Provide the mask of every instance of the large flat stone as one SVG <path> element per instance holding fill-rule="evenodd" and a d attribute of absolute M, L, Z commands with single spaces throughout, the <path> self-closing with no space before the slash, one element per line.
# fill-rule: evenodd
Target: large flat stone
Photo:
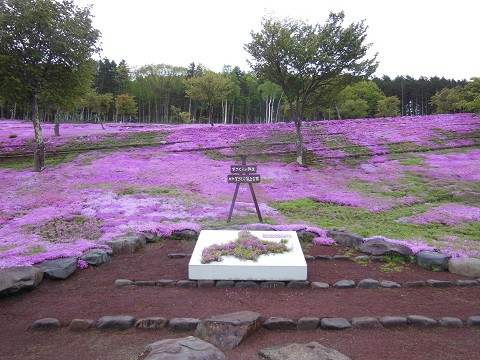
<path fill-rule="evenodd" d="M 347 319 L 343 318 L 323 318 L 320 323 L 321 327 L 325 329 L 332 330 L 341 330 L 346 329 L 351 327 L 350 323 Z"/>
<path fill-rule="evenodd" d="M 404 245 L 386 241 L 382 239 L 372 239 L 358 245 L 359 251 L 371 255 L 378 256 L 391 255 L 412 256 L 413 252 L 410 248 Z"/>
<path fill-rule="evenodd" d="M 416 326 L 428 328 L 426 327 L 433 327 L 438 325 L 438 322 L 434 319 L 425 316 L 417 315 L 412 315 L 407 317 L 407 320 L 409 324 Z"/>
<path fill-rule="evenodd" d="M 437 252 L 427 251 L 420 251 L 415 255 L 418 265 L 424 266 L 429 268 L 433 267 L 437 267 L 442 269 L 446 269 L 449 261 L 451 257 Z"/>
<path fill-rule="evenodd" d="M 77 268 L 77 257 L 72 257 L 70 258 L 61 258 L 50 260 L 46 260 L 42 262 L 34 265 L 43 271 L 49 278 L 62 280 L 67 278 L 73 274 Z"/>
<path fill-rule="evenodd" d="M 85 251 L 81 257 L 81 260 L 83 260 L 89 264 L 89 265 L 98 266 L 102 264 L 111 260 L 113 256 L 113 251 L 109 249 L 105 249 L 95 248 L 96 249 L 92 249 Z"/>
<path fill-rule="evenodd" d="M 292 330 L 296 329 L 297 324 L 291 319 L 287 318 L 273 317 L 269 317 L 263 324 L 263 326 L 269 330 Z"/>
<path fill-rule="evenodd" d="M 197 329 L 197 327 L 201 322 L 201 320 L 196 318 L 172 318 L 169 322 L 169 328 L 170 330 L 187 332 L 185 331 L 193 331 Z"/>
<path fill-rule="evenodd" d="M 259 355 L 264 359 L 271 360 L 350 360 L 350 358 L 336 350 L 326 347 L 316 342 L 312 342 L 307 344 L 303 344 L 293 343 L 285 345 L 268 347 L 259 351 Z"/>
<path fill-rule="evenodd" d="M 97 329 L 108 329 L 125 330 L 130 328 L 136 323 L 136 319 L 131 316 L 105 316 L 100 318 L 97 322 Z"/>
<path fill-rule="evenodd" d="M 328 232 L 327 233 L 327 237 L 334 239 L 337 244 L 350 247 L 357 246 L 364 242 L 364 238 L 357 234 L 338 231 L 330 231 Z"/>
<path fill-rule="evenodd" d="M 298 280 L 305 281 L 307 278 L 307 266 L 301 246 L 295 231 L 249 231 L 255 236 L 262 240 L 278 242 L 282 239 L 287 240 L 287 245 L 292 251 L 277 254 L 261 255 L 257 261 L 239 259 L 232 256 L 224 256 L 221 262 L 213 262 L 205 264 L 201 264 L 202 251 L 209 246 L 216 244 L 225 244 L 237 239 L 240 231 L 236 230 L 202 230 L 198 239 L 196 245 L 189 263 L 189 278 L 193 280 L 241 280 L 264 281 L 281 281 Z"/>
<path fill-rule="evenodd" d="M 59 320 L 55 318 L 43 318 L 35 321 L 32 325 L 32 329 L 38 329 L 36 330 L 45 329 L 57 329 L 61 327 L 61 324 Z"/>
<path fill-rule="evenodd" d="M 185 338 L 161 340 L 149 345 L 145 348 L 144 352 L 149 354 L 143 360 L 226 360 L 225 356 L 218 348 L 211 344 L 195 337 L 190 336 Z"/>
<path fill-rule="evenodd" d="M 44 274 L 42 270 L 36 267 L 30 266 L 23 266 L 19 267 L 15 267 L 4 269 L 0 269 L 0 297 L 8 296 L 19 292 L 31 290 L 35 288 L 42 281 Z"/>
<path fill-rule="evenodd" d="M 121 236 L 115 238 L 106 242 L 106 244 L 112 249 L 115 254 L 120 253 L 132 253 L 137 251 L 146 244 L 146 239 L 144 234 L 138 233 L 128 233 L 128 234 Z"/>
<path fill-rule="evenodd" d="M 261 316 L 259 313 L 248 311 L 241 311 L 238 312 L 214 316 L 204 320 L 199 324 L 195 333 L 195 336 L 204 340 L 222 349 L 232 349 L 239 345 L 243 341 L 259 329 L 261 324 L 260 320 Z"/>
<path fill-rule="evenodd" d="M 455 274 L 469 277 L 473 277 L 477 278 L 480 277 L 480 259 L 474 258 L 467 258 L 463 259 L 459 259 L 454 261 L 449 261 L 448 268 L 450 272 Z"/>

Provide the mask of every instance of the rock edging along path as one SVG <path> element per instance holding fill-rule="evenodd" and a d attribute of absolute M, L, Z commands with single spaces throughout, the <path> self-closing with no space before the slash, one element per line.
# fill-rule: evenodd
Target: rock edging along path
<path fill-rule="evenodd" d="M 115 254 L 135 252 L 147 244 L 155 242 L 157 236 L 149 231 L 144 233 L 129 233 L 115 238 L 105 243 L 104 248 L 95 248 L 85 251 L 78 257 L 52 259 L 46 260 L 31 267 L 23 267 L 0 269 L 0 297 L 9 296 L 17 293 L 34 289 L 42 280 L 44 276 L 58 280 L 63 280 L 71 276 L 78 267 L 97 266 L 112 259 Z M 306 260 L 337 260 L 372 261 L 380 260 L 384 256 L 390 255 L 408 257 L 413 257 L 413 251 L 405 245 L 386 241 L 382 239 L 373 239 L 366 241 L 360 235 L 330 230 L 327 234 L 336 244 L 346 246 L 357 246 L 361 252 L 371 255 L 371 257 L 359 257 L 351 259 L 346 256 L 329 257 L 320 255 L 315 257 L 306 255 Z M 423 250 L 414 255 L 418 264 L 427 268 L 446 270 L 458 275 L 480 278 L 480 259 L 473 258 L 450 261 L 450 257 L 437 252 Z M 172 231 L 170 239 L 182 239 L 195 240 L 199 235 L 198 231 L 190 229 Z M 314 228 L 301 227 L 297 231 L 299 238 L 306 239 L 313 239 L 321 234 L 316 233 Z M 177 282 L 178 287 L 194 287 L 199 284 L 186 280 Z M 172 259 L 188 257 L 190 254 L 178 253 L 167 256 Z M 251 282 L 243 282 L 237 287 L 257 287 Z M 296 283 L 297 287 L 308 287 L 308 285 Z M 211 283 L 204 283 L 205 287 L 210 287 Z M 149 280 L 145 285 L 154 285 Z M 29 271 L 29 268 L 35 268 L 35 271 Z M 224 287 L 230 287 L 226 282 Z M 320 289 L 326 285 L 319 285 Z"/>
<path fill-rule="evenodd" d="M 249 336 L 257 330 L 260 324 L 267 330 L 278 331 L 296 330 L 300 331 L 319 330 L 344 330 L 350 328 L 370 329 L 375 328 L 397 328 L 409 325 L 415 327 L 425 328 L 432 327 L 461 328 L 465 327 L 480 328 L 480 316 L 471 316 L 464 320 L 454 317 L 445 316 L 438 319 L 420 315 L 369 317 L 371 316 L 354 317 L 350 319 L 339 317 L 301 317 L 296 321 L 290 318 L 272 317 L 261 320 L 261 315 L 257 313 L 248 311 L 244 311 L 236 313 L 219 315 L 202 320 L 195 318 L 173 318 L 169 320 L 162 317 L 150 317 L 138 319 L 132 316 L 125 315 L 119 316 L 104 316 L 96 321 L 89 319 L 73 319 L 68 325 L 62 324 L 57 318 L 44 318 L 35 320 L 28 330 L 51 330 L 66 327 L 71 331 L 106 330 L 125 330 L 133 328 L 143 331 L 168 329 L 172 331 L 183 332 L 196 332 L 196 335 L 210 340 L 216 336 L 215 332 L 227 332 L 218 324 L 223 324 L 234 334 L 237 327 L 242 327 L 241 333 L 243 337 Z M 238 345 L 241 340 L 234 341 L 228 336 L 215 342 L 227 348 L 232 348 Z M 241 319 L 225 320 L 233 315 Z M 242 321 L 241 317 L 245 318 L 249 321 Z M 243 313 L 247 315 L 236 315 Z"/>
<path fill-rule="evenodd" d="M 480 285 L 480 279 L 474 280 L 469 280 L 459 279 L 455 281 L 429 279 L 425 281 L 415 281 L 399 283 L 386 280 L 363 279 L 356 283 L 352 280 L 341 280 L 334 283 L 330 283 L 310 281 L 246 281 L 220 280 L 179 280 L 177 281 L 169 279 L 153 280 L 139 280 L 135 281 L 127 279 L 117 279 L 114 284 L 116 287 L 137 286 L 162 287 L 174 287 L 186 289 L 203 288 L 238 288 L 261 289 L 287 288 L 296 289 L 311 289 L 318 290 L 359 288 L 363 289 L 396 288 L 422 288 L 429 287 L 434 288 L 467 287 Z"/>

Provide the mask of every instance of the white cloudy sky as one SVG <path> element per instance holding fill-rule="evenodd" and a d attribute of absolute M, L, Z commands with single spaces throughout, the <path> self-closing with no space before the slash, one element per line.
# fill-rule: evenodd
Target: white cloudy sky
<path fill-rule="evenodd" d="M 187 67 L 190 62 L 201 63 L 211 70 L 220 71 L 224 65 L 240 66 L 243 70 L 249 70 L 246 60 L 248 55 L 242 46 L 251 40 L 250 30 L 260 30 L 261 19 L 266 14 L 274 13 L 278 17 L 292 17 L 315 23 L 324 23 L 330 11 L 345 11 L 347 23 L 365 19 L 368 26 L 368 42 L 373 43 L 372 52 L 378 52 L 379 67 L 376 75 L 409 75 L 415 77 L 436 75 L 456 79 L 467 79 L 480 75 L 480 29 L 478 18 L 480 7 L 480 0 L 301 0 L 222 0 L 74 0 L 80 7 L 92 3 L 93 25 L 102 32 L 102 56 L 118 62 L 123 58 L 131 67 L 163 63 Z"/>

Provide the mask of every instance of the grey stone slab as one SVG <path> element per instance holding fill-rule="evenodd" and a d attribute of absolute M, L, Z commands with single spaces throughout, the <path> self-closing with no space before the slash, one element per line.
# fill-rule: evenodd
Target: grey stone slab
<path fill-rule="evenodd" d="M 337 244 L 350 247 L 357 246 L 363 243 L 364 240 L 362 236 L 358 235 L 359 234 L 337 231 L 330 231 L 328 232 L 327 233 L 327 237 L 334 239 Z"/>
<path fill-rule="evenodd" d="M 248 311 L 241 311 L 232 313 L 213 316 L 202 321 L 198 326 L 195 333 L 196 336 L 222 349 L 232 349 L 236 347 L 246 339 L 255 333 L 261 327 L 261 316 L 259 313 Z"/>
<path fill-rule="evenodd" d="M 441 280 L 429 279 L 428 281 L 427 279 L 427 284 L 433 287 L 441 288 L 452 287 L 456 285 L 451 281 Z"/>
<path fill-rule="evenodd" d="M 135 283 L 131 280 L 127 279 L 116 279 L 115 282 L 115 286 L 121 287 L 122 286 L 129 286 L 134 284 Z"/>
<path fill-rule="evenodd" d="M 197 231 L 189 229 L 183 229 L 185 230 L 173 231 L 172 234 L 172 238 L 176 239 L 187 240 L 194 240 L 198 239 L 199 234 Z"/>
<path fill-rule="evenodd" d="M 425 316 L 417 315 L 411 315 L 407 317 L 407 319 L 408 323 L 415 326 L 424 327 L 433 327 L 438 325 L 438 322 L 434 319 Z"/>
<path fill-rule="evenodd" d="M 347 319 L 343 318 L 322 318 L 320 324 L 322 328 L 330 330 L 341 330 L 346 329 L 351 327 L 350 323 Z"/>
<path fill-rule="evenodd" d="M 250 288 L 259 289 L 260 287 L 260 285 L 253 281 L 239 281 L 235 284 L 235 288 L 241 288 L 245 289 L 246 288 Z"/>
<path fill-rule="evenodd" d="M 399 288 L 402 286 L 398 283 L 393 281 L 383 280 L 384 281 L 380 281 L 380 286 L 386 288 Z"/>
<path fill-rule="evenodd" d="M 320 319 L 317 317 L 303 317 L 298 320 L 297 327 L 298 330 L 315 330 L 319 327 Z"/>
<path fill-rule="evenodd" d="M 391 255 L 412 256 L 413 252 L 410 248 L 404 245 L 386 241 L 382 239 L 376 239 L 368 240 L 358 245 L 359 251 L 371 255 L 378 256 Z"/>
<path fill-rule="evenodd" d="M 277 281 L 265 281 L 260 283 L 260 287 L 263 289 L 282 288 L 283 288 L 286 286 L 285 282 Z"/>
<path fill-rule="evenodd" d="M 72 320 L 68 328 L 68 330 L 73 331 L 85 331 L 94 328 L 95 321 L 91 319 L 75 319 L 73 320 Z"/>
<path fill-rule="evenodd" d="M 326 255 L 317 255 L 315 256 L 316 260 L 332 260 L 333 258 L 332 256 Z"/>
<path fill-rule="evenodd" d="M 349 261 L 352 259 L 348 256 L 342 255 L 337 255 L 333 256 L 332 260 L 339 261 Z"/>
<path fill-rule="evenodd" d="M 458 259 L 454 261 L 450 261 L 448 265 L 448 269 L 451 273 L 463 276 L 471 277 L 476 278 L 480 277 L 480 259 L 476 258 L 465 258 L 463 259 Z"/>
<path fill-rule="evenodd" d="M 445 255 L 438 252 L 426 251 L 420 251 L 415 255 L 418 265 L 427 267 L 432 268 L 430 267 L 435 267 L 440 268 L 446 270 L 449 261 L 451 257 Z"/>
<path fill-rule="evenodd" d="M 304 255 L 305 260 L 308 261 L 314 261 L 315 259 L 315 257 L 310 255 Z"/>
<path fill-rule="evenodd" d="M 215 281 L 213 280 L 198 280 L 197 283 L 198 287 L 201 288 L 211 288 L 215 287 Z"/>
<path fill-rule="evenodd" d="M 419 288 L 424 287 L 428 284 L 424 281 L 413 281 L 411 282 L 406 282 L 402 284 L 403 287 L 408 288 Z"/>
<path fill-rule="evenodd" d="M 156 285 L 162 287 L 175 287 L 176 285 L 176 281 L 169 279 L 161 279 L 156 281 Z"/>
<path fill-rule="evenodd" d="M 380 287 L 380 282 L 376 280 L 372 279 L 362 279 L 357 285 L 358 288 L 367 289 L 376 289 Z"/>
<path fill-rule="evenodd" d="M 148 318 L 143 318 L 136 321 L 135 326 L 135 328 L 145 330 L 160 330 L 164 328 L 167 324 L 167 319 L 163 317 L 146 317 Z"/>
<path fill-rule="evenodd" d="M 352 280 L 340 280 L 332 285 L 333 288 L 341 289 L 354 288 L 356 285 L 354 281 Z"/>
<path fill-rule="evenodd" d="M 285 345 L 275 346 L 265 348 L 259 351 L 259 355 L 263 358 L 269 360 L 350 360 L 350 358 L 338 351 L 324 346 L 316 342 L 312 342 L 307 344 L 290 343 Z"/>
<path fill-rule="evenodd" d="M 458 279 L 460 280 L 456 280 L 455 284 L 460 287 L 478 286 L 479 284 L 480 283 L 476 280 L 468 280 Z"/>
<path fill-rule="evenodd" d="M 73 274 L 77 268 L 77 257 L 71 257 L 69 258 L 61 258 L 50 260 L 46 260 L 40 263 L 33 265 L 40 269 L 44 272 L 46 276 L 52 279 L 63 280 L 67 278 Z"/>
<path fill-rule="evenodd" d="M 309 281 L 305 281 L 291 280 L 293 281 L 289 281 L 287 285 L 288 288 L 297 289 L 305 289 L 310 287 L 310 283 Z"/>
<path fill-rule="evenodd" d="M 156 281 L 147 281 L 144 280 L 140 281 L 136 281 L 135 280 L 134 285 L 139 286 L 156 286 Z"/>
<path fill-rule="evenodd" d="M 396 316 L 385 316 L 378 319 L 385 328 L 398 327 L 406 326 L 408 323 L 408 321 L 406 317 Z"/>
<path fill-rule="evenodd" d="M 55 318 L 43 318 L 35 321 L 32 325 L 32 329 L 40 330 L 47 329 L 56 329 L 61 328 L 61 324 L 59 320 Z"/>
<path fill-rule="evenodd" d="M 179 331 L 194 331 L 201 322 L 201 320 L 196 318 L 172 318 L 169 322 L 169 328 L 170 330 Z"/>
<path fill-rule="evenodd" d="M 470 327 L 480 327 L 480 316 L 472 316 L 467 319 L 467 326 Z"/>
<path fill-rule="evenodd" d="M 463 327 L 463 323 L 462 320 L 454 317 L 444 317 L 439 320 L 439 325 L 443 327 L 454 328 L 459 328 Z"/>
<path fill-rule="evenodd" d="M 357 256 L 352 259 L 355 262 L 361 263 L 365 263 L 370 261 L 370 257 L 365 255 L 359 255 L 361 256 Z"/>
<path fill-rule="evenodd" d="M 39 268 L 32 266 L 23 266 L 19 267 L 15 267 L 4 269 L 0 269 L 0 298 L 6 296 L 25 291 L 28 291 L 33 289 L 40 284 L 44 276 L 44 272 Z"/>
<path fill-rule="evenodd" d="M 144 351 L 147 355 L 143 360 L 226 360 L 225 355 L 218 348 L 211 344 L 195 337 L 191 336 L 177 339 L 169 339 L 161 340 L 147 346 Z"/>
<path fill-rule="evenodd" d="M 131 328 L 135 324 L 136 320 L 133 316 L 102 316 L 97 322 L 97 329 L 106 329 L 125 330 Z"/>
<path fill-rule="evenodd" d="M 329 288 L 331 286 L 327 283 L 321 282 L 311 282 L 311 285 L 312 289 L 319 290 L 324 290 Z"/>
<path fill-rule="evenodd" d="M 146 231 L 148 232 L 143 232 L 143 233 L 145 237 L 146 243 L 155 243 L 157 239 L 157 235 L 154 233 L 150 231 Z"/>
<path fill-rule="evenodd" d="M 177 280 L 176 286 L 179 288 L 193 288 L 198 286 L 197 281 L 191 280 L 179 280 L 178 282 Z"/>
<path fill-rule="evenodd" d="M 356 317 L 352 319 L 352 323 L 353 327 L 358 328 L 370 328 L 368 329 L 375 328 L 383 328 L 383 326 L 381 322 L 377 319 L 372 317 Z"/>
<path fill-rule="evenodd" d="M 216 283 L 215 287 L 218 288 L 233 288 L 235 286 L 235 282 L 231 280 L 218 280 Z"/>
<path fill-rule="evenodd" d="M 297 325 L 292 319 L 280 317 L 269 317 L 262 325 L 269 330 L 295 330 Z"/>
<path fill-rule="evenodd" d="M 171 253 L 166 256 L 170 259 L 179 259 L 184 258 L 188 255 L 185 253 Z"/>
<path fill-rule="evenodd" d="M 111 249 L 107 249 L 95 248 L 96 249 L 91 249 L 84 252 L 81 257 L 80 259 L 86 262 L 90 265 L 94 266 L 98 266 L 106 262 L 110 261 L 113 257 L 113 252 Z"/>
<path fill-rule="evenodd" d="M 120 236 L 106 242 L 106 244 L 112 249 L 114 254 L 123 253 L 132 253 L 137 251 L 141 248 L 146 244 L 146 239 L 144 234 L 140 233 L 127 233 L 126 235 Z"/>

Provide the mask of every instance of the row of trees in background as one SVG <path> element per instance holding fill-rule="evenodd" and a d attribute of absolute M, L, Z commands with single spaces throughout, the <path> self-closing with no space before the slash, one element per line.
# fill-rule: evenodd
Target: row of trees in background
<path fill-rule="evenodd" d="M 123 59 L 118 65 L 109 58 L 94 62 L 91 55 L 99 52 L 98 41 L 101 33 L 92 27 L 90 7 L 80 8 L 71 0 L 0 0 L 0 116 L 4 118 L 27 118 L 33 121 L 36 145 L 34 153 L 35 170 L 40 171 L 44 168 L 45 150 L 40 121 L 56 121 L 55 131 L 58 136 L 60 121 L 129 121 L 179 123 L 244 123 L 294 120 L 297 132 L 297 161 L 305 166 L 304 150 L 302 143 L 302 122 L 307 120 L 407 115 L 426 115 L 432 112 L 480 111 L 480 86 L 478 77 L 469 82 L 430 78 L 371 78 L 377 67 L 376 56 L 367 59 L 366 27 L 363 21 L 344 26 L 344 13 L 331 13 L 325 23 L 312 25 L 299 20 L 267 18 L 262 21 L 262 29 L 259 33 L 252 32 L 252 41 L 244 46 L 253 59 L 250 65 L 254 72 L 246 72 L 237 67 L 225 66 L 222 72 L 216 73 L 193 63 L 186 67 L 159 64 L 130 69 Z"/>
<path fill-rule="evenodd" d="M 175 123 L 211 122 L 234 123 L 276 122 L 290 120 L 289 108 L 283 91 L 277 84 L 260 78 L 253 73 L 243 71 L 238 67 L 225 66 L 222 72 L 216 74 L 200 64 L 191 63 L 188 67 L 173 66 L 164 64 L 148 65 L 135 69 L 130 69 L 123 59 L 120 63 L 104 58 L 93 65 L 94 80 L 76 98 L 58 106 L 47 98 L 39 101 L 42 121 L 92 121 L 101 123 L 107 121 L 127 121 Z M 463 80 L 459 81 L 436 77 L 415 79 L 411 77 L 398 76 L 393 79 L 385 76 L 347 86 L 327 102 L 319 103 L 305 112 L 306 120 L 360 118 L 390 116 L 427 115 L 434 113 L 479 112 L 480 92 L 480 81 L 477 77 L 469 81 Z M 31 117 L 29 104 L 21 101 L 2 99 L 0 93 L 0 117 L 22 119 Z"/>

